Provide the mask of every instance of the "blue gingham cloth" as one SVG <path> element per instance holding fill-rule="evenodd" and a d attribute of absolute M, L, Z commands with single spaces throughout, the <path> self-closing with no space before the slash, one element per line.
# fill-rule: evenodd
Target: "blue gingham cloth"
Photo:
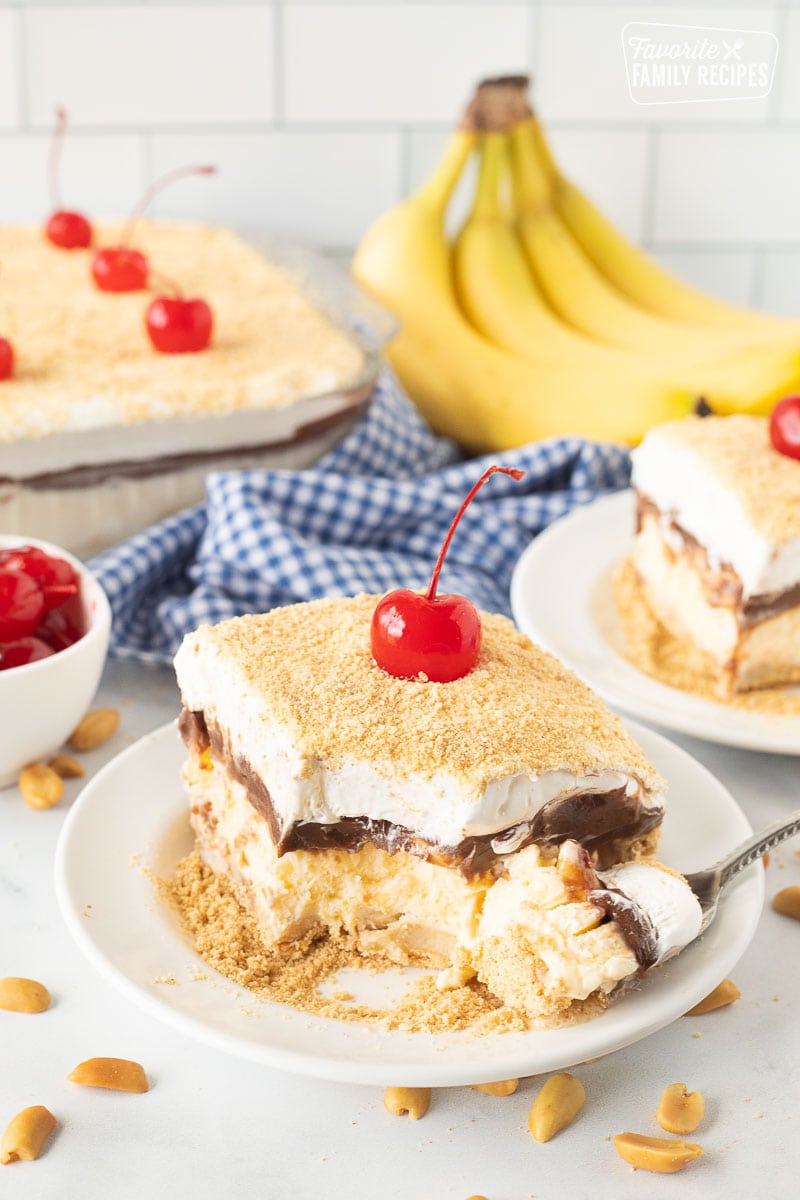
<path fill-rule="evenodd" d="M 387 371 L 379 381 L 365 417 L 313 469 L 232 471 L 208 474 L 205 502 L 169 518 L 94 559 L 90 565 L 108 595 L 113 613 L 112 652 L 152 664 L 170 661 L 184 635 L 201 624 L 293 602 L 365 592 L 382 593 L 396 587 L 425 588 L 450 521 L 470 487 L 491 463 L 525 469 L 522 482 L 496 474 L 481 490 L 462 518 L 444 564 L 439 590 L 465 594 L 480 608 L 509 614 L 509 584 L 514 563 L 534 535 L 572 508 L 629 483 L 629 458 L 624 448 L 571 438 L 550 440 L 463 462 L 454 444 L 433 434 Z"/>

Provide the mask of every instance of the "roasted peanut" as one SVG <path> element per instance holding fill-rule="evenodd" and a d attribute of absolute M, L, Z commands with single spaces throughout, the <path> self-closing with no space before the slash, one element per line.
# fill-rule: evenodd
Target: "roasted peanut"
<path fill-rule="evenodd" d="M 62 779 L 50 767 L 40 763 L 36 763 L 25 767 L 19 776 L 18 785 L 25 801 L 33 808 L 39 810 L 46 810 L 57 804 L 63 796 L 64 787 Z"/>
<path fill-rule="evenodd" d="M 536 1096 L 529 1115 L 529 1130 L 536 1141 L 542 1143 L 546 1142 L 571 1123 L 585 1103 L 585 1091 L 579 1079 L 568 1073 L 559 1073 L 550 1077 Z"/>
<path fill-rule="evenodd" d="M 68 1080 L 86 1086 L 110 1089 L 135 1093 L 143 1093 L 149 1091 L 149 1084 L 143 1068 L 139 1063 L 124 1059 L 96 1057 L 82 1062 L 67 1076 Z"/>
<path fill-rule="evenodd" d="M 685 1083 L 674 1083 L 665 1088 L 661 1096 L 656 1116 L 659 1125 L 667 1132 L 677 1134 L 691 1134 L 699 1126 L 704 1114 L 704 1099 L 700 1091 L 688 1092 Z"/>
<path fill-rule="evenodd" d="M 800 886 L 788 886 L 776 893 L 772 900 L 772 907 L 774 911 L 800 921 Z"/>
<path fill-rule="evenodd" d="M 50 996 L 46 987 L 35 980 L 19 977 L 5 977 L 0 980 L 0 1008 L 9 1011 L 25 1013 L 40 1013 L 47 1010 L 50 1005 Z"/>
<path fill-rule="evenodd" d="M 737 986 L 729 979 L 724 979 L 715 989 L 683 1015 L 688 1016 L 701 1015 L 731 1004 L 740 998 L 741 994 Z"/>
<path fill-rule="evenodd" d="M 424 1116 L 428 1110 L 431 1098 L 431 1089 L 423 1087 L 386 1087 L 384 1095 L 384 1107 L 394 1115 L 402 1115 L 407 1114 L 413 1120 L 417 1120 Z"/>
<path fill-rule="evenodd" d="M 56 1119 L 45 1106 L 37 1105 L 22 1109 L 11 1121 L 6 1128 L 0 1141 L 0 1164 L 8 1164 L 18 1161 L 31 1161 L 39 1157 L 46 1140 L 55 1127 Z"/>
<path fill-rule="evenodd" d="M 674 1173 L 704 1153 L 703 1148 L 697 1144 L 675 1140 L 651 1137 L 627 1132 L 615 1136 L 613 1140 L 618 1153 L 631 1167 L 661 1173 Z"/>
<path fill-rule="evenodd" d="M 485 1094 L 502 1097 L 513 1094 L 517 1090 L 519 1083 L 519 1079 L 509 1079 L 494 1082 L 470 1085 L 472 1089 Z"/>
<path fill-rule="evenodd" d="M 111 737 L 118 727 L 120 718 L 118 710 L 107 708 L 97 708 L 86 713 L 68 739 L 70 746 L 77 751 L 82 752 L 93 750 Z"/>
<path fill-rule="evenodd" d="M 53 771 L 63 779 L 81 778 L 85 776 L 86 771 L 83 766 L 74 756 L 66 754 L 58 754 L 52 758 L 48 764 Z"/>

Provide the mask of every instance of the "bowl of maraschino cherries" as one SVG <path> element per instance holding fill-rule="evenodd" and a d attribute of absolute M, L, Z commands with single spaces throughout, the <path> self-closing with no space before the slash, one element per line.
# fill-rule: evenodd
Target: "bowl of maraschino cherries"
<path fill-rule="evenodd" d="M 98 581 L 78 559 L 51 543 L 14 535 L 0 535 L 0 738 L 0 788 L 15 783 L 21 770 L 30 763 L 44 761 L 61 747 L 89 706 L 96 690 L 107 652 L 111 624 L 110 605 Z"/>

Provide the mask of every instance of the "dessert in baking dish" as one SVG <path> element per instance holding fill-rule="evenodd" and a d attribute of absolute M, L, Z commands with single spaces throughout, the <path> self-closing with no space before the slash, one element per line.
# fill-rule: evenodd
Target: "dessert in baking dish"
<path fill-rule="evenodd" d="M 310 934 L 348 938 L 361 954 L 437 966 L 443 987 L 477 978 L 499 999 L 538 1020 L 569 1019 L 588 999 L 603 1004 L 618 986 L 686 945 L 700 930 L 700 907 L 682 877 L 650 861 L 663 816 L 663 782 L 618 720 L 587 687 L 501 617 L 481 613 L 482 636 L 474 667 L 457 679 L 400 678 L 380 668 L 372 653 L 370 631 L 378 597 L 316 601 L 206 626 L 187 636 L 175 660 L 185 708 L 179 725 L 189 753 L 184 772 L 194 828 L 203 860 L 230 885 L 241 905 L 255 918 L 265 946 L 292 942 Z"/>
<path fill-rule="evenodd" d="M 652 612 L 673 635 L 685 638 L 708 654 L 716 665 L 721 693 L 727 695 L 800 681 L 800 461 L 774 448 L 768 419 L 739 415 L 727 417 L 693 417 L 654 428 L 633 453 L 633 482 L 638 504 L 637 531 L 632 559 Z"/>
<path fill-rule="evenodd" d="M 211 347 L 197 354 L 157 354 L 147 337 L 144 315 L 151 296 L 141 290 L 118 295 L 100 291 L 92 282 L 88 253 L 56 249 L 35 227 L 0 228 L 0 328 L 15 346 L 15 373 L 0 384 L 0 531 L 45 537 L 80 553 L 92 552 L 201 497 L 205 472 L 229 465 L 305 467 L 336 442 L 362 409 L 374 381 L 375 365 L 351 336 L 333 323 L 283 271 L 230 231 L 195 224 L 140 222 L 135 242 L 147 255 L 156 274 L 176 281 L 185 295 L 202 295 L 213 308 L 215 328 Z M 99 241 L 111 244 L 121 231 L 108 227 L 99 230 Z"/>

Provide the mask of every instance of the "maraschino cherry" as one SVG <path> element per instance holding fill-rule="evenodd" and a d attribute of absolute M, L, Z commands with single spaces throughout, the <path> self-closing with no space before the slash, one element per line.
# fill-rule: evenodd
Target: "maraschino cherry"
<path fill-rule="evenodd" d="M 146 315 L 146 329 L 154 348 L 161 353 L 189 353 L 202 351 L 209 345 L 213 327 L 213 315 L 210 306 L 200 298 L 185 299 L 176 284 L 163 280 L 173 294 L 157 296 L 148 307 Z"/>
<path fill-rule="evenodd" d="M 772 445 L 779 453 L 795 459 L 800 460 L 800 395 L 792 395 L 782 399 L 771 412 L 769 428 Z"/>
<path fill-rule="evenodd" d="M 172 183 L 192 175 L 206 175 L 215 173 L 217 167 L 206 165 L 194 165 L 175 169 L 155 180 L 146 190 L 133 213 L 116 246 L 98 249 L 92 257 L 92 275 L 99 289 L 107 292 L 122 293 L 146 289 L 148 281 L 148 263 L 145 255 L 130 246 L 135 226 L 156 194 Z"/>
<path fill-rule="evenodd" d="M 60 176 L 60 161 L 67 124 L 67 116 L 65 108 L 57 108 L 56 113 L 56 120 L 51 143 L 49 166 L 49 181 L 51 200 L 53 210 L 45 226 L 45 234 L 53 244 L 67 250 L 86 248 L 92 243 L 92 227 L 87 218 L 78 212 L 61 208 L 59 180 Z"/>
<path fill-rule="evenodd" d="M 8 380 L 13 374 L 14 370 L 14 353 L 12 344 L 5 337 L 0 337 L 0 381 Z"/>
<path fill-rule="evenodd" d="M 436 682 L 450 682 L 468 674 L 476 663 L 481 643 L 481 624 L 479 611 L 467 598 L 456 594 L 437 595 L 436 589 L 445 556 L 460 519 L 477 492 L 493 473 L 503 473 L 517 480 L 524 476 L 524 470 L 493 466 L 486 470 L 471 489 L 454 517 L 438 556 L 427 592 L 423 595 L 407 589 L 397 589 L 384 596 L 377 605 L 371 622 L 371 649 L 377 665 L 390 674 L 402 679 L 425 679 Z"/>

